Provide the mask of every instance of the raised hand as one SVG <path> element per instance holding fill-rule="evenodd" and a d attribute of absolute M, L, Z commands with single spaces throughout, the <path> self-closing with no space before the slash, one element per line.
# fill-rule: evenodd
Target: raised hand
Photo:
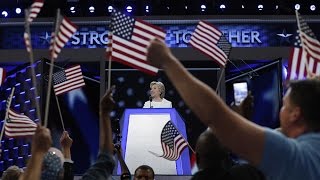
<path fill-rule="evenodd" d="M 166 63 L 170 61 L 170 59 L 175 59 L 170 50 L 166 45 L 165 43 L 157 39 L 153 40 L 152 39 L 151 43 L 148 48 L 147 59 L 151 64 L 159 68 L 163 68 L 166 64 Z"/>
<path fill-rule="evenodd" d="M 32 139 L 32 152 L 35 153 L 46 153 L 51 146 L 52 144 L 51 134 L 49 129 L 42 126 L 38 126 L 34 135 Z"/>
<path fill-rule="evenodd" d="M 115 101 L 113 100 L 112 93 L 115 88 L 115 86 L 113 86 L 109 89 L 108 89 L 104 96 L 102 98 L 100 102 L 100 111 L 101 115 L 105 115 L 110 113 L 113 109 L 115 105 Z"/>

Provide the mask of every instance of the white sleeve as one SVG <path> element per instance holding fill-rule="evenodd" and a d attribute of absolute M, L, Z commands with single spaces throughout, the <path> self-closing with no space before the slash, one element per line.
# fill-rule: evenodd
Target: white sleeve
<path fill-rule="evenodd" d="M 146 101 L 144 104 L 143 108 L 150 108 L 150 104 L 148 102 L 150 101 Z"/>

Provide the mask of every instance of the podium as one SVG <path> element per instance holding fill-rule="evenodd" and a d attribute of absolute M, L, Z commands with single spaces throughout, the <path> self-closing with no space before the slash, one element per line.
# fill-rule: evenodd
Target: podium
<path fill-rule="evenodd" d="M 146 109 L 126 109 L 120 121 L 122 133 L 122 140 L 121 144 L 123 151 L 124 159 L 131 173 L 134 174 L 135 169 L 141 165 L 148 165 L 152 167 L 156 175 L 191 175 L 189 153 L 189 149 L 188 147 L 183 150 L 179 159 L 175 161 L 170 161 L 162 157 L 158 157 L 153 154 L 163 155 L 163 152 L 161 144 L 161 133 L 163 128 L 168 121 L 171 121 L 185 139 L 187 140 L 185 124 L 182 118 L 174 108 L 151 108 Z M 118 164 L 117 174 L 120 175 L 121 171 L 120 165 Z"/>

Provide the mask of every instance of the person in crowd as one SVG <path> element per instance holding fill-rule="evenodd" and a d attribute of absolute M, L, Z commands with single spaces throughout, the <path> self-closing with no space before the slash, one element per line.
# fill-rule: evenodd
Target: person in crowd
<path fill-rule="evenodd" d="M 18 180 L 19 178 L 23 172 L 23 170 L 19 168 L 20 167 L 13 165 L 15 166 L 11 166 L 7 168 L 8 169 L 4 171 L 1 178 L 3 180 Z"/>
<path fill-rule="evenodd" d="M 146 165 L 141 165 L 135 170 L 134 179 L 135 180 L 153 180 L 155 175 L 154 172 L 154 171 L 150 166 Z M 119 144 L 115 146 L 115 151 L 117 155 L 120 164 L 121 170 L 121 175 L 120 179 L 123 180 L 131 180 L 131 174 L 128 167 L 125 162 L 122 155 L 122 150 Z"/>
<path fill-rule="evenodd" d="M 223 179 L 227 179 L 229 169 L 232 167 L 233 163 L 226 148 L 222 146 L 210 128 L 206 129 L 199 137 L 196 143 L 196 149 L 195 147 L 196 155 L 196 160 L 199 171 L 193 175 L 192 180 L 211 179 L 219 180 Z"/>
<path fill-rule="evenodd" d="M 100 102 L 99 117 L 100 115 L 99 124 L 100 128 L 99 137 L 100 135 L 99 142 L 99 151 L 98 158 L 94 164 L 86 171 L 82 178 L 84 180 L 104 180 L 110 178 L 115 165 L 113 154 L 114 149 L 113 144 L 112 137 L 112 133 L 110 121 L 110 114 L 115 105 L 115 103 L 112 97 L 112 91 L 113 91 L 115 87 L 113 85 L 105 94 L 101 100 Z"/>
<path fill-rule="evenodd" d="M 73 168 L 73 162 L 71 159 L 71 148 L 73 141 L 70 137 L 67 131 L 64 131 L 61 136 L 60 140 L 60 144 L 62 149 L 62 153 L 59 149 L 52 147 L 51 147 L 45 156 L 42 169 L 41 179 L 52 180 L 62 179 L 65 180 L 72 180 L 74 179 Z"/>
<path fill-rule="evenodd" d="M 71 137 L 70 137 L 68 132 L 66 131 L 64 131 L 60 139 L 60 144 L 61 146 L 64 159 L 64 163 L 63 166 L 64 172 L 63 179 L 66 180 L 72 180 L 74 179 L 73 166 L 73 162 L 71 158 L 71 148 L 73 141 Z"/>
<path fill-rule="evenodd" d="M 161 41 L 157 39 L 152 41 L 147 53 L 147 60 L 152 64 L 164 70 L 166 74 L 187 104 L 198 117 L 204 123 L 212 129 L 219 140 L 229 149 L 242 157 L 259 169 L 270 179 L 289 180 L 297 180 L 304 179 L 313 180 L 320 179 L 320 173 L 319 169 L 320 165 L 320 112 L 318 109 L 318 101 L 320 98 L 320 81 L 313 79 L 291 82 L 289 87 L 283 99 L 283 103 L 280 114 L 281 133 L 277 131 L 262 127 L 249 121 L 230 109 L 216 93 L 208 86 L 191 75 L 171 52 L 169 48 Z"/>
<path fill-rule="evenodd" d="M 52 142 L 50 130 L 44 127 L 40 126 L 38 126 L 34 135 L 32 139 L 31 151 L 32 155 L 28 162 L 27 167 L 25 171 L 20 178 L 20 179 L 25 180 L 39 180 L 41 177 L 41 172 L 43 164 L 43 161 L 46 154 L 51 146 Z"/>
<path fill-rule="evenodd" d="M 149 101 L 146 101 L 144 104 L 143 108 L 172 108 L 172 103 L 164 98 L 165 96 L 165 87 L 163 83 L 161 82 L 152 81 L 150 84 L 150 94 Z"/>
<path fill-rule="evenodd" d="M 41 174 L 41 179 L 46 180 L 57 180 L 62 179 L 63 173 L 63 166 L 64 158 L 62 153 L 59 149 L 52 147 L 51 147 L 45 155 L 43 161 L 42 169 Z"/>
<path fill-rule="evenodd" d="M 74 178 L 73 173 L 73 162 L 71 162 L 71 156 L 70 149 L 72 144 L 72 140 L 69 136 L 67 132 L 63 133 L 60 140 L 62 149 L 63 149 L 63 154 L 59 149 L 52 147 L 49 148 L 46 153 L 43 153 L 36 142 L 39 138 L 46 146 L 50 144 L 50 147 L 52 141 L 50 132 L 47 128 L 39 127 L 40 131 L 35 134 L 33 138 L 32 149 L 32 155 L 27 167 L 26 174 L 22 179 L 30 179 L 28 178 L 34 179 L 57 180 L 59 179 L 70 180 Z"/>
<path fill-rule="evenodd" d="M 134 180 L 154 180 L 155 174 L 153 168 L 147 165 L 142 165 L 138 167 L 135 171 L 134 176 Z"/>
<path fill-rule="evenodd" d="M 123 158 L 121 145 L 117 144 L 115 146 L 115 152 L 117 155 L 120 165 L 121 170 L 121 174 L 120 179 L 123 180 L 131 180 L 131 174 L 129 169 Z"/>
<path fill-rule="evenodd" d="M 254 98 L 250 91 L 249 90 L 247 97 L 239 104 L 241 105 L 235 105 L 235 103 L 232 103 L 231 107 L 233 110 L 247 119 L 251 121 L 253 121 L 252 119 L 254 104 Z"/>

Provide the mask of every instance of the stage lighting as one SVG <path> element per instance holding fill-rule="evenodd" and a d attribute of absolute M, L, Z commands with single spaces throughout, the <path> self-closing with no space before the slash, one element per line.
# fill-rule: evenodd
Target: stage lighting
<path fill-rule="evenodd" d="M 220 9 L 225 9 L 227 7 L 223 4 L 221 4 L 220 7 Z"/>
<path fill-rule="evenodd" d="M 188 6 L 185 6 L 185 10 L 189 9 L 188 8 Z"/>
<path fill-rule="evenodd" d="M 111 6 L 108 6 L 108 11 L 110 14 L 113 10 L 113 6 L 109 5 Z"/>
<path fill-rule="evenodd" d="M 241 5 L 241 8 L 244 9 L 245 8 L 244 5 Z"/>
<path fill-rule="evenodd" d="M 90 6 L 89 9 L 90 13 L 94 13 L 95 9 L 93 6 Z"/>
<path fill-rule="evenodd" d="M 75 7 L 73 6 L 71 7 L 70 8 L 71 13 L 75 13 Z"/>
<path fill-rule="evenodd" d="M 316 10 L 316 6 L 315 5 L 311 5 L 310 8 L 311 11 L 315 11 Z"/>
<path fill-rule="evenodd" d="M 20 14 L 21 12 L 21 8 L 16 8 L 15 10 L 16 14 Z"/>
<path fill-rule="evenodd" d="M 126 9 L 128 13 L 131 13 L 133 10 L 132 6 L 127 6 Z"/>
<path fill-rule="evenodd" d="M 145 6 L 145 12 L 148 13 L 149 13 L 149 6 L 147 6 L 149 5 Z"/>
<path fill-rule="evenodd" d="M 259 11 L 263 10 L 264 6 L 261 4 L 258 5 L 258 9 Z"/>
<path fill-rule="evenodd" d="M 202 12 L 204 12 L 206 10 L 206 6 L 203 4 L 204 5 L 200 5 L 202 6 L 200 7 Z"/>
<path fill-rule="evenodd" d="M 299 5 L 301 4 L 295 4 L 294 8 L 295 6 L 295 10 L 299 10 L 301 6 Z"/>
<path fill-rule="evenodd" d="M 3 17 L 7 17 L 8 16 L 8 12 L 6 11 L 2 11 L 2 15 Z"/>

